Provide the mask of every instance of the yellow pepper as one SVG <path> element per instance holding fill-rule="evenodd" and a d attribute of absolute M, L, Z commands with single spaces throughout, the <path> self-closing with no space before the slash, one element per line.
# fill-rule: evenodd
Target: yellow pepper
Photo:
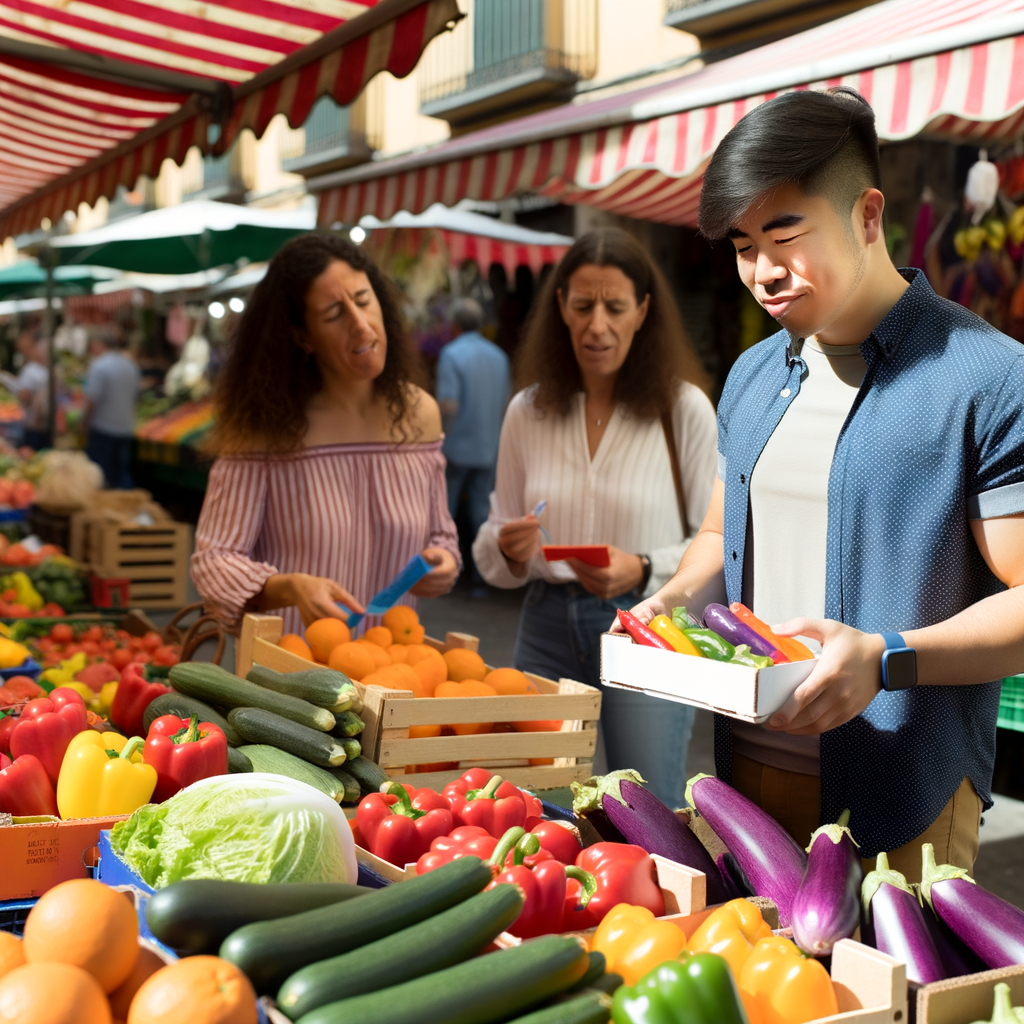
<path fill-rule="evenodd" d="M 75 675 L 86 667 L 87 657 L 84 652 L 79 652 L 69 659 L 62 660 L 60 666 L 48 669 L 40 674 L 40 679 L 51 684 L 55 687 L 64 686 L 75 682 Z"/>
<path fill-rule="evenodd" d="M 91 700 L 98 695 L 89 687 L 83 683 L 71 681 L 73 682 L 61 682 L 60 687 L 65 688 L 72 689 L 82 697 L 88 709 Z"/>
<path fill-rule="evenodd" d="M 649 909 L 623 903 L 612 908 L 598 926 L 591 944 L 591 950 L 605 955 L 608 971 L 620 974 L 627 985 L 635 985 L 643 975 L 666 961 L 678 959 L 687 947 L 685 933 L 672 922 L 657 920 Z"/>
<path fill-rule="evenodd" d="M 667 641 L 678 653 L 698 657 L 703 657 L 702 653 L 682 631 L 665 615 L 658 615 L 650 622 L 649 627 L 663 639 Z"/>
<path fill-rule="evenodd" d="M 62 818 L 89 818 L 132 813 L 150 800 L 157 782 L 156 769 L 142 762 L 143 737 L 134 737 L 129 740 L 115 732 L 100 733 L 87 729 L 73 738 L 66 751 L 58 778 L 57 803 Z"/>
<path fill-rule="evenodd" d="M 779 937 L 767 937 L 758 940 L 737 978 L 745 1006 L 753 1004 L 762 1024 L 803 1024 L 839 1013 L 834 987 L 828 972 L 819 961 L 804 956 L 791 940 Z"/>
<path fill-rule="evenodd" d="M 691 936 L 689 947 L 692 952 L 707 952 L 717 954 L 727 961 L 735 977 L 738 978 L 756 942 L 772 935 L 771 929 L 763 919 L 759 908 L 745 899 L 736 899 L 726 903 L 711 914 Z"/>
<path fill-rule="evenodd" d="M 16 602 L 21 604 L 33 611 L 39 610 L 43 608 L 45 601 L 35 588 L 30 579 L 25 572 L 17 571 L 10 575 L 10 583 L 16 592 Z"/>
<path fill-rule="evenodd" d="M 0 668 L 5 669 L 16 668 L 24 664 L 29 657 L 29 651 L 21 644 L 3 637 L 0 641 Z"/>
<path fill-rule="evenodd" d="M 109 716 L 119 683 L 115 680 L 102 685 L 100 692 L 97 694 L 93 693 L 90 699 L 86 700 L 88 709 L 99 715 Z"/>

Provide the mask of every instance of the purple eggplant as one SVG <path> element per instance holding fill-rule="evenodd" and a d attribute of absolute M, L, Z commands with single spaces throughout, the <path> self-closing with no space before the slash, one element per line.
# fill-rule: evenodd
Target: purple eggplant
<path fill-rule="evenodd" d="M 860 921 L 860 899 L 863 871 L 857 846 L 847 825 L 850 811 L 844 811 L 838 823 L 821 826 L 811 836 L 805 874 L 792 904 L 791 921 L 794 939 L 799 947 L 812 956 L 827 956 L 839 940 L 852 936 Z"/>
<path fill-rule="evenodd" d="M 948 926 L 938 919 L 930 906 L 923 906 L 922 913 L 926 926 L 937 950 L 947 979 L 986 971 L 986 966 L 977 955 L 970 950 L 951 930 Z"/>
<path fill-rule="evenodd" d="M 735 858 L 729 851 L 725 850 L 715 859 L 726 888 L 730 894 L 730 898 L 745 898 L 756 895 L 753 889 Z"/>
<path fill-rule="evenodd" d="M 730 896 L 715 863 L 696 835 L 666 805 L 641 785 L 645 780 L 635 771 L 627 769 L 590 779 L 583 783 L 573 783 L 573 811 L 590 818 L 594 810 L 601 810 L 628 843 L 700 871 L 706 875 L 706 900 L 709 905 L 726 901 Z"/>
<path fill-rule="evenodd" d="M 703 616 L 705 626 L 714 631 L 734 646 L 747 645 L 753 654 L 783 661 L 790 660 L 750 627 L 741 621 L 727 608 L 721 604 L 713 603 L 705 607 Z"/>
<path fill-rule="evenodd" d="M 932 844 L 926 842 L 922 847 L 922 895 L 942 922 L 949 926 L 954 934 L 991 969 L 1024 964 L 1024 912 L 978 885 L 965 870 L 949 864 L 937 865 Z"/>
<path fill-rule="evenodd" d="M 930 911 L 922 909 L 915 894 L 903 874 L 889 868 L 887 854 L 881 851 L 876 857 L 876 868 L 865 877 L 861 889 L 865 925 L 862 931 L 862 939 L 875 948 L 905 963 L 908 981 L 926 984 L 949 977 L 925 919 L 925 915 L 932 916 Z"/>
<path fill-rule="evenodd" d="M 714 776 L 699 774 L 688 781 L 686 795 L 688 801 L 708 823 L 733 855 L 757 895 L 772 899 L 778 908 L 781 928 L 789 927 L 792 905 L 805 873 L 807 858 L 800 846 L 773 818 L 747 798 Z"/>

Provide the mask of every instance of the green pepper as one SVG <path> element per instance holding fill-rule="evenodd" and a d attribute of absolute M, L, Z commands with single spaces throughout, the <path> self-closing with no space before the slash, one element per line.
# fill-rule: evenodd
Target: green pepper
<path fill-rule="evenodd" d="M 736 647 L 734 657 L 730 660 L 735 664 L 739 664 L 748 667 L 759 668 L 767 668 L 774 664 L 772 658 L 764 656 L 760 656 L 752 654 L 748 645 L 743 644 Z"/>
<path fill-rule="evenodd" d="M 671 618 L 673 623 L 681 630 L 685 631 L 688 629 L 701 626 L 701 624 L 695 617 L 690 614 L 685 606 L 677 606 L 671 610 Z"/>
<path fill-rule="evenodd" d="M 690 627 L 683 630 L 685 635 L 702 653 L 706 657 L 713 660 L 725 662 L 733 661 L 735 654 L 735 647 L 714 631 L 707 628 Z"/>
<path fill-rule="evenodd" d="M 667 961 L 644 975 L 635 987 L 619 987 L 614 998 L 612 1016 L 613 1024 L 747 1024 L 736 983 L 726 961 L 715 954 L 700 953 L 681 961 Z"/>

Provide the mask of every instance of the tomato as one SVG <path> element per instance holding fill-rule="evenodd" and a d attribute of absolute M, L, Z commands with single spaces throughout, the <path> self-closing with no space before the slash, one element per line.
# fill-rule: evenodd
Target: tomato
<path fill-rule="evenodd" d="M 48 653 L 54 649 L 55 643 L 51 637 L 47 636 L 37 638 L 34 642 L 34 645 L 40 653 Z"/>
<path fill-rule="evenodd" d="M 65 646 L 64 653 L 64 658 L 70 658 L 79 653 L 83 653 L 83 646 L 79 643 L 70 643 Z"/>
<path fill-rule="evenodd" d="M 153 651 L 152 659 L 154 664 L 165 666 L 172 666 L 177 664 L 179 660 L 179 653 L 173 645 L 162 645 Z"/>
<path fill-rule="evenodd" d="M 84 631 L 81 636 L 81 639 L 90 641 L 97 642 L 103 638 L 103 628 L 98 625 L 93 625 Z"/>
<path fill-rule="evenodd" d="M 42 663 L 44 668 L 58 667 L 63 659 L 60 653 L 51 652 L 51 653 L 45 655 Z"/>
<path fill-rule="evenodd" d="M 133 653 L 127 647 L 119 647 L 113 651 L 110 657 L 110 663 L 120 670 L 124 668 L 133 661 Z"/>
<path fill-rule="evenodd" d="M 135 653 L 132 659 L 133 663 L 146 664 L 151 663 L 151 654 L 147 651 L 140 651 Z"/>
<path fill-rule="evenodd" d="M 95 657 L 99 655 L 100 651 L 99 645 L 96 641 L 89 639 L 82 640 L 81 647 L 83 653 L 90 657 Z"/>
<path fill-rule="evenodd" d="M 112 652 L 117 649 L 117 645 L 116 641 L 110 638 L 107 638 L 100 641 L 100 649 L 107 652 Z"/>
<path fill-rule="evenodd" d="M 163 645 L 163 640 L 159 634 L 154 631 L 148 631 L 142 639 L 142 646 L 145 650 L 152 651 Z"/>
<path fill-rule="evenodd" d="M 116 640 L 122 643 L 126 643 L 132 639 L 131 635 L 126 630 L 120 629 L 115 632 L 114 636 Z"/>
<path fill-rule="evenodd" d="M 65 623 L 54 624 L 50 631 L 50 638 L 57 643 L 66 643 L 71 642 L 74 638 L 74 632 L 71 626 Z"/>
<path fill-rule="evenodd" d="M 12 603 L 17 600 L 17 591 L 13 588 L 7 588 L 0 595 L 5 602 Z"/>

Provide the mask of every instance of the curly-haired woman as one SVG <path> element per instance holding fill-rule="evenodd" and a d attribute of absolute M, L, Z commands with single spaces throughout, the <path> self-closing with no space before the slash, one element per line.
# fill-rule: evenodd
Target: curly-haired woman
<path fill-rule="evenodd" d="M 664 279 L 643 248 L 625 232 L 608 229 L 582 236 L 569 250 L 539 295 L 524 340 L 519 369 L 523 389 L 511 401 L 502 430 L 491 516 L 478 533 L 472 552 L 481 573 L 495 586 L 510 588 L 528 585 L 514 654 L 515 667 L 553 678 L 567 677 L 600 686 L 599 634 L 611 627 L 616 612 L 655 590 L 675 572 L 687 542 L 685 524 L 699 525 L 707 508 L 717 467 L 715 413 L 699 384 L 705 380 Z M 609 769 L 637 768 L 664 802 L 677 807 L 683 800 L 686 754 L 693 718 L 693 708 L 622 690 L 604 690 L 600 730 Z M 529 513 L 544 499 L 551 540 L 558 545 L 608 544 L 611 564 L 601 569 L 576 560 L 546 563 L 541 552 L 540 523 Z M 678 463 L 680 488 L 675 484 L 672 458 Z"/>
<path fill-rule="evenodd" d="M 290 240 L 274 258 L 241 318 L 228 361 L 218 378 L 212 451 L 217 455 L 198 527 L 191 567 L 194 582 L 208 609 L 235 630 L 244 611 L 285 608 L 285 631 L 301 631 L 301 625 L 325 616 L 343 617 L 336 601 L 358 611 L 419 551 L 435 567 L 410 593 L 430 598 L 449 591 L 461 567 L 455 528 L 447 507 L 439 409 L 433 399 L 411 382 L 412 361 L 398 301 L 388 281 L 362 249 L 339 237 L 312 233 Z"/>

